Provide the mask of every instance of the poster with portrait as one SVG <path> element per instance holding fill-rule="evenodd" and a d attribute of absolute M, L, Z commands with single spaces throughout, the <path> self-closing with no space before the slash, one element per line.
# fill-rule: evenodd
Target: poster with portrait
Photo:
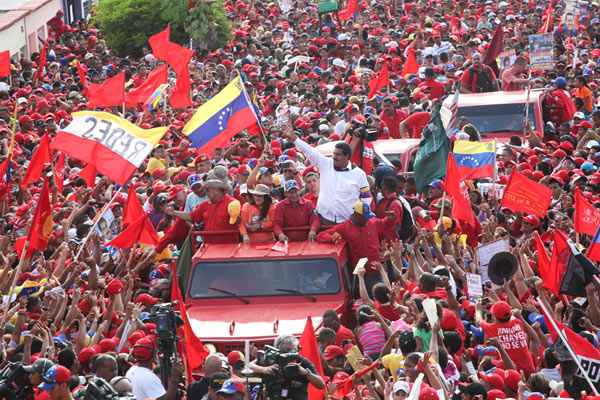
<path fill-rule="evenodd" d="M 562 21 L 568 33 L 569 32 L 574 32 L 575 36 L 579 25 L 580 18 L 588 15 L 587 10 L 588 1 L 572 0 L 561 0 L 560 4 L 562 11 Z"/>
<path fill-rule="evenodd" d="M 120 233 L 120 229 L 118 221 L 115 217 L 111 210 L 109 208 L 102 216 L 99 220 L 96 228 L 100 235 L 103 243 L 107 243 L 116 237 Z M 111 258 L 115 259 L 118 254 L 119 250 L 118 248 L 111 246 L 106 247 Z"/>
<path fill-rule="evenodd" d="M 552 69 L 554 66 L 554 52 L 553 50 L 554 38 L 552 34 L 538 34 L 534 35 L 529 35 L 530 59 L 530 67 L 532 71 L 542 71 Z"/>
<path fill-rule="evenodd" d="M 499 62 L 500 70 L 502 71 L 512 67 L 516 59 L 516 50 L 513 48 L 502 52 L 498 55 L 497 60 Z"/>

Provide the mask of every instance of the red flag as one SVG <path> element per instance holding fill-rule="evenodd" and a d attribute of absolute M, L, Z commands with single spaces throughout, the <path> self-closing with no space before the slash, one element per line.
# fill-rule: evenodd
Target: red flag
<path fill-rule="evenodd" d="M 600 261 L 600 224 L 595 234 L 589 247 L 586 253 L 586 255 L 589 259 L 597 261 Z"/>
<path fill-rule="evenodd" d="M 535 215 L 543 219 L 546 214 L 551 201 L 552 191 L 547 187 L 529 179 L 514 169 L 513 169 L 501 201 L 501 207 L 506 207 L 513 211 L 520 211 L 526 213 Z"/>
<path fill-rule="evenodd" d="M 545 249 L 544 242 L 537 231 L 535 232 L 536 240 L 536 244 L 538 255 L 538 267 L 539 271 L 544 271 L 545 275 L 549 273 L 550 264 L 550 260 L 547 253 Z M 542 274 L 542 272 L 539 273 Z"/>
<path fill-rule="evenodd" d="M 145 214 L 130 225 L 111 241 L 105 244 L 105 246 L 112 246 L 123 249 L 132 247 L 139 243 L 151 245 L 157 245 L 160 239 L 153 226 L 148 218 L 148 214 Z"/>
<path fill-rule="evenodd" d="M 463 177 L 459 170 L 454 158 L 453 153 L 450 153 L 447 161 L 447 169 L 445 183 L 445 188 L 446 192 L 453 196 L 452 217 L 453 218 L 464 221 L 471 225 L 475 225 L 474 216 L 471 207 L 468 190 Z"/>
<path fill-rule="evenodd" d="M 503 29 L 502 24 L 499 24 L 495 31 L 489 46 L 486 52 L 485 61 L 485 65 L 489 65 L 496 75 L 497 76 L 499 75 L 498 64 L 496 60 L 498 56 L 503 50 Z"/>
<path fill-rule="evenodd" d="M 123 228 L 133 223 L 145 214 L 142 206 L 136 194 L 134 185 L 130 184 L 129 190 L 121 222 Z"/>
<path fill-rule="evenodd" d="M 411 74 L 415 74 L 418 73 L 419 69 L 419 65 L 416 59 L 414 49 L 410 48 L 407 51 L 407 59 L 404 64 L 402 71 L 400 75 L 404 77 Z"/>
<path fill-rule="evenodd" d="M 92 188 L 96 187 L 95 186 L 95 180 L 98 172 L 97 171 L 95 164 L 88 163 L 79 173 L 79 176 L 86 182 L 86 186 Z"/>
<path fill-rule="evenodd" d="M 557 356 L 559 362 L 572 360 L 572 357 L 565 346 L 569 346 L 579 359 L 581 365 L 594 385 L 598 383 L 598 368 L 600 364 L 600 351 L 591 343 L 586 339 L 556 320 L 545 307 L 541 307 L 551 339 L 555 349 Z M 577 368 L 575 373 L 575 377 L 580 378 L 584 377 L 583 372 Z M 560 330 L 566 340 L 565 344 L 563 340 L 559 340 L 560 336 L 556 328 Z M 581 390 L 585 390 L 589 391 L 593 390 L 589 385 L 581 386 Z"/>
<path fill-rule="evenodd" d="M 21 189 L 26 190 L 28 184 L 38 182 L 46 163 L 51 163 L 52 161 L 49 145 L 49 139 L 46 133 L 42 138 L 35 152 L 32 157 L 24 177 L 21 183 Z"/>
<path fill-rule="evenodd" d="M 78 59 L 77 62 L 77 68 L 78 74 L 80 81 L 80 83 L 83 88 L 83 92 L 84 96 L 88 97 L 88 90 L 90 86 L 90 82 L 88 82 L 86 72 L 84 68 L 79 61 Z"/>
<path fill-rule="evenodd" d="M 585 292 L 585 286 L 594 280 L 594 275 L 600 274 L 600 272 L 596 267 L 589 259 L 579 252 L 571 240 L 565 233 L 554 227 L 554 247 L 549 267 L 547 272 L 540 270 L 541 277 L 544 282 L 544 287 L 552 291 L 557 297 L 561 294 L 577 296 Z"/>
<path fill-rule="evenodd" d="M 451 19 L 451 31 L 452 35 L 460 35 L 460 28 L 462 24 L 459 18 L 453 15 Z"/>
<path fill-rule="evenodd" d="M 167 82 L 168 65 L 164 65 L 147 74 L 148 76 L 144 83 L 135 89 L 125 94 L 125 103 L 127 107 L 136 107 L 138 104 L 143 103 L 150 97 L 158 86 Z"/>
<path fill-rule="evenodd" d="M 174 87 L 174 89 L 169 98 L 170 103 L 173 108 L 189 107 L 193 106 L 189 93 L 191 89 L 191 87 L 188 67 L 186 63 L 178 75 L 178 77 Z"/>
<path fill-rule="evenodd" d="M 165 60 L 169 57 L 168 53 L 169 49 L 170 37 L 170 22 L 165 30 L 154 35 L 149 38 L 148 41 L 152 49 L 154 57 L 160 60 Z"/>
<path fill-rule="evenodd" d="M 11 75 L 10 62 L 10 54 L 8 50 L 6 51 L 0 52 L 0 77 L 4 77 L 9 76 Z"/>
<path fill-rule="evenodd" d="M 89 100 L 88 104 L 88 108 L 101 107 L 103 108 L 117 105 L 121 105 L 124 101 L 125 95 L 124 89 L 125 85 L 125 73 L 123 72 L 105 81 L 104 83 L 100 84 L 91 83 L 88 92 L 88 96 Z"/>
<path fill-rule="evenodd" d="M 201 366 L 208 355 L 210 355 L 210 351 L 203 345 L 201 340 L 196 335 L 192 329 L 180 290 L 176 273 L 175 272 L 172 280 L 171 301 L 178 301 L 178 304 L 173 307 L 175 311 L 179 311 L 184 322 L 183 326 L 179 330 L 183 332 L 180 335 L 184 348 L 185 360 L 188 366 L 188 370 L 190 374 L 192 370 Z"/>
<path fill-rule="evenodd" d="M 354 14 L 358 12 L 358 0 L 348 0 L 348 2 L 345 9 L 340 11 L 338 14 L 340 20 L 343 21 L 350 19 L 353 15 Z"/>
<path fill-rule="evenodd" d="M 36 210 L 31 223 L 28 234 L 27 239 L 29 243 L 27 254 L 30 254 L 34 251 L 44 251 L 52 234 L 53 225 L 52 214 L 52 210 L 49 197 L 50 195 L 48 179 L 47 177 L 44 181 L 37 205 Z"/>
<path fill-rule="evenodd" d="M 302 356 L 312 362 L 318 374 L 322 377 L 324 376 L 321 364 L 321 359 L 313 326 L 311 317 L 308 316 L 303 332 L 299 340 L 299 347 L 301 348 Z M 315 388 L 313 385 L 309 385 L 308 390 L 309 400 L 321 400 L 323 397 L 324 390 Z"/>
<path fill-rule="evenodd" d="M 593 236 L 596 232 L 599 225 L 600 227 L 600 211 L 590 204 L 579 190 L 576 190 L 575 197 L 574 229 L 577 233 L 586 234 Z"/>
<path fill-rule="evenodd" d="M 353 387 L 352 381 L 354 376 L 360 378 L 366 374 L 371 371 L 379 365 L 379 362 L 376 361 L 366 368 L 356 372 L 347 378 L 336 385 L 337 390 L 332 396 L 333 398 L 342 399 L 348 395 L 352 391 Z"/>
<path fill-rule="evenodd" d="M 59 193 L 62 193 L 64 185 L 64 171 L 65 157 L 64 153 L 61 152 L 60 154 L 57 162 L 54 169 L 54 183 L 57 187 Z"/>
<path fill-rule="evenodd" d="M 45 43 L 41 50 L 39 58 L 39 63 L 38 68 L 35 74 L 35 78 L 37 79 L 41 79 L 42 78 L 46 60 L 46 46 Z"/>
<path fill-rule="evenodd" d="M 371 99 L 379 89 L 392 84 L 389 76 L 388 65 L 385 61 L 384 65 L 380 72 L 378 77 L 369 81 L 370 91 L 368 95 L 368 99 Z"/>

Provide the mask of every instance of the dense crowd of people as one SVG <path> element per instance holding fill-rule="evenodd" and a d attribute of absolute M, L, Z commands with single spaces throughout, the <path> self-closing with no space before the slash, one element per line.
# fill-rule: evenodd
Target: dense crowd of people
<path fill-rule="evenodd" d="M 239 74 L 262 117 L 262 125 L 240 133 L 210 155 L 197 150 L 181 131 L 195 110 L 161 107 L 148 114 L 141 107 L 103 109 L 147 128 L 166 126 L 170 129 L 114 201 L 110 202 L 119 187 L 102 175 L 88 176 L 79 160 L 66 157 L 62 190 L 57 185 L 56 160 L 43 166 L 44 173 L 52 174 L 52 234 L 46 250 L 33 252 L 16 278 L 14 272 L 23 249 L 17 245 L 29 232 L 43 182 L 20 184 L 43 135 L 51 139 L 72 120 L 71 113 L 88 109 L 82 77 L 96 84 L 125 71 L 128 90 L 139 87 L 160 64 L 147 45 L 142 59 L 115 53 L 104 44 L 101 30 L 81 20 L 65 26 L 61 10 L 50 23 L 45 60 L 39 54 L 13 61 L 12 75 L 0 79 L 0 141 L 2 160 L 13 157 L 6 177 L 1 177 L 0 273 L 3 298 L 1 366 L 23 362 L 35 399 L 84 398 L 88 381 L 101 377 L 120 395 L 171 400 L 179 397 L 184 369 L 182 362 L 175 362 L 166 387 L 157 366 L 156 325 L 148 320 L 152 305 L 171 301 L 171 280 L 177 273 L 173 263 L 191 229 L 212 232 L 201 237 L 206 244 L 296 242 L 347 243 L 353 268 L 365 257 L 368 263 L 357 271 L 355 326 L 344 326 L 337 311 L 327 311 L 317 332 L 323 376 L 306 357 L 294 361 L 298 373 L 288 386 L 264 392 L 270 398 L 308 399 L 308 385 L 324 390 L 326 398 L 404 400 L 416 386 L 418 400 L 467 400 L 579 398 L 594 391 L 566 366 L 564 352 L 550 336 L 541 305 L 550 309 L 554 317 L 598 348 L 600 286 L 592 281 L 578 297 L 558 297 L 542 286 L 536 237 L 558 227 L 583 249 L 591 245 L 592 235 L 575 235 L 574 220 L 576 190 L 596 209 L 600 204 L 600 113 L 598 109 L 600 66 L 598 2 L 591 2 L 571 13 L 570 3 L 481 0 L 430 3 L 361 1 L 351 15 L 319 14 L 316 4 L 241 0 L 224 2 L 235 36 L 228 46 L 213 52 L 198 49 L 189 66 L 193 101 L 198 106 L 208 101 Z M 438 101 L 458 91 L 465 93 L 524 90 L 528 87 L 544 88 L 544 127 L 513 136 L 498 154 L 496 185 L 503 186 L 515 170 L 553 191 L 548 213 L 542 218 L 500 207 L 498 195 L 468 182 L 474 223 L 452 219 L 452 197 L 446 193 L 443 178 L 430 181 L 426 193 L 417 193 L 415 177 L 399 159 L 383 159 L 369 142 L 347 133 L 355 121 L 376 130 L 379 140 L 420 138 Z M 188 399 L 241 399 L 251 395 L 243 381 L 244 353 L 236 351 L 208 355 L 199 380 L 185 383 Z M 466 273 L 478 274 L 474 249 L 498 239 L 507 239 L 519 266 L 503 285 L 487 285 L 479 301 L 468 294 Z M 130 185 L 161 239 L 157 246 L 120 250 L 103 245 L 119 234 Z M 554 35 L 554 68 L 529 74 L 529 36 L 543 29 Z M 497 75 L 485 60 L 495 30 L 502 29 L 502 50 L 516 50 Z M 450 140 L 480 141 L 478 127 L 460 117 Z M 282 352 L 298 351 L 298 340 L 287 331 L 273 343 Z M 369 98 L 370 84 L 386 65 L 392 81 Z M 257 365 L 254 351 L 249 366 L 256 375 L 273 375 L 276 368 Z M 335 140 L 332 157 L 324 157 L 315 146 Z M 434 324 L 423 307 L 427 299 L 434 299 Z M 363 356 L 351 364 L 348 354 L 355 345 Z M 419 68 L 405 76 L 407 63 L 414 58 Z M 363 376 L 353 372 L 375 363 L 375 368 Z M 316 290 L 326 284 L 325 280 L 308 285 Z M 548 240 L 546 259 L 553 246 Z M 10 145 L 14 125 L 14 150 Z"/>

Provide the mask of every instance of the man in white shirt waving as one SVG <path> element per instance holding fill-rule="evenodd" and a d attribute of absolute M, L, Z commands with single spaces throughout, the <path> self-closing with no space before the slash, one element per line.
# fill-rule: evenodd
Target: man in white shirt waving
<path fill-rule="evenodd" d="M 178 386 L 184 371 L 181 361 L 174 363 L 167 391 L 164 387 L 159 377 L 152 371 L 153 363 L 156 353 L 156 348 L 153 338 L 145 337 L 138 340 L 133 347 L 134 354 L 139 364 L 133 366 L 127 371 L 126 376 L 132 383 L 133 393 L 138 400 L 143 400 L 149 398 L 154 398 L 158 400 L 175 400 L 177 397 L 177 392 Z"/>
<path fill-rule="evenodd" d="M 302 152 L 312 164 L 320 170 L 321 188 L 316 208 L 320 216 L 323 225 L 332 225 L 345 222 L 353 212 L 353 207 L 357 200 L 361 200 L 369 205 L 371 200 L 370 188 L 364 171 L 357 167 L 353 167 L 350 161 L 352 151 L 350 145 L 344 142 L 336 143 L 332 158 L 325 157 L 316 151 L 308 144 L 296 136 L 291 125 L 286 125 L 283 130 L 287 139 L 294 142 L 296 148 Z"/>

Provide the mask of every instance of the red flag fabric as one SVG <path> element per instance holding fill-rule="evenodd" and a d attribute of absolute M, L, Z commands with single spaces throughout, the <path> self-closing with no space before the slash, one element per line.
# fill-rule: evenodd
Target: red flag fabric
<path fill-rule="evenodd" d="M 587 201 L 581 192 L 578 189 L 575 194 L 575 203 L 574 224 L 575 232 L 583 234 L 587 234 L 592 236 L 596 234 L 597 229 L 600 224 L 600 210 L 597 209 Z"/>
<path fill-rule="evenodd" d="M 600 224 L 592 240 L 592 242 L 588 249 L 586 253 L 586 255 L 589 259 L 597 261 L 600 261 Z"/>
<path fill-rule="evenodd" d="M 392 84 L 389 76 L 388 65 L 385 61 L 384 65 L 380 72 L 378 77 L 369 81 L 370 93 L 369 91 L 368 99 L 371 99 L 379 89 Z"/>
<path fill-rule="evenodd" d="M 79 176 L 86 182 L 86 186 L 90 188 L 94 188 L 95 186 L 95 180 L 98 172 L 96 167 L 95 164 L 88 163 L 79 173 Z"/>
<path fill-rule="evenodd" d="M 88 90 L 90 86 L 90 82 L 88 82 L 87 78 L 86 71 L 82 65 L 81 64 L 79 60 L 77 60 L 77 68 L 78 74 L 80 81 L 80 83 L 83 88 L 83 92 L 84 96 L 88 97 Z"/>
<path fill-rule="evenodd" d="M 29 255 L 34 251 L 44 251 L 52 234 L 53 225 L 52 214 L 52 210 L 50 202 L 50 195 L 48 179 L 47 177 L 44 181 L 35 212 L 29 230 L 27 238 L 29 242 L 27 253 Z"/>
<path fill-rule="evenodd" d="M 559 361 L 563 361 L 573 359 L 564 346 L 570 346 L 579 359 L 581 365 L 589 377 L 593 384 L 597 384 L 599 380 L 598 372 L 598 368 L 600 364 L 600 351 L 591 343 L 586 339 L 556 320 L 545 307 L 541 307 L 552 343 L 557 344 L 560 337 L 555 327 L 560 329 L 567 342 L 560 345 L 556 345 L 555 348 Z M 578 377 L 584 377 L 582 371 L 579 370 L 574 374 Z M 582 390 L 591 390 L 590 388 L 586 389 L 583 386 Z M 564 348 L 564 352 L 560 351 Z"/>
<path fill-rule="evenodd" d="M 341 382 L 336 385 L 337 391 L 331 396 L 335 398 L 341 399 L 345 398 L 353 389 L 352 380 L 355 375 L 358 379 L 371 371 L 379 365 L 379 362 L 375 361 L 371 365 L 364 369 L 356 372 Z"/>
<path fill-rule="evenodd" d="M 21 183 L 21 189 L 26 190 L 29 184 L 38 182 L 41 176 L 45 163 L 51 163 L 52 161 L 49 144 L 49 138 L 46 133 L 42 138 L 35 152 L 32 157 L 24 177 Z"/>
<path fill-rule="evenodd" d="M 88 92 L 89 101 L 88 104 L 88 108 L 103 107 L 101 108 L 120 105 L 124 102 L 125 94 L 124 90 L 125 84 L 125 73 L 123 72 L 105 81 L 104 83 L 100 84 L 91 83 Z"/>
<path fill-rule="evenodd" d="M 459 35 L 460 33 L 461 22 L 459 18 L 453 15 L 451 19 L 451 31 L 452 35 Z"/>
<path fill-rule="evenodd" d="M 485 65 L 490 66 L 496 75 L 499 76 L 498 64 L 496 60 L 498 56 L 503 50 L 503 29 L 502 24 L 499 24 L 495 31 L 489 46 L 486 52 L 485 61 Z"/>
<path fill-rule="evenodd" d="M 139 243 L 150 245 L 157 245 L 160 239 L 148 217 L 148 213 L 144 215 L 130 225 L 111 241 L 105 244 L 105 246 L 113 246 L 122 249 L 132 247 Z"/>
<path fill-rule="evenodd" d="M 562 294 L 577 296 L 584 292 L 586 285 L 594 281 L 594 276 L 600 274 L 600 271 L 589 259 L 579 252 L 569 237 L 559 229 L 554 228 L 554 247 L 547 274 L 540 270 L 541 277 L 544 282 L 544 287 L 552 291 L 557 297 Z"/>
<path fill-rule="evenodd" d="M 45 43 L 41 50 L 39 58 L 39 63 L 38 68 L 35 74 L 35 78 L 40 79 L 42 78 L 46 60 L 46 46 Z"/>
<path fill-rule="evenodd" d="M 132 184 L 130 184 L 128 195 L 123 214 L 121 223 L 123 228 L 124 228 L 136 221 L 145 214 L 145 213 L 135 191 L 135 186 Z"/>
<path fill-rule="evenodd" d="M 353 15 L 354 14 L 358 12 L 358 0 L 348 0 L 348 2 L 345 9 L 340 11 L 338 14 L 340 20 L 343 21 L 350 19 Z"/>
<path fill-rule="evenodd" d="M 165 60 L 169 57 L 168 53 L 169 49 L 170 37 L 170 23 L 165 30 L 154 35 L 149 38 L 148 41 L 152 49 L 154 57 L 160 60 Z"/>
<path fill-rule="evenodd" d="M 158 86 L 167 82 L 168 66 L 164 65 L 147 74 L 148 76 L 144 83 L 135 89 L 125 94 L 125 105 L 128 107 L 136 107 L 138 104 L 143 103 L 149 98 Z"/>
<path fill-rule="evenodd" d="M 183 326 L 180 329 L 181 333 L 180 334 L 184 348 L 185 360 L 188 366 L 188 371 L 190 371 L 201 366 L 208 355 L 210 355 L 210 351 L 205 347 L 200 339 L 196 335 L 192 329 L 179 287 L 176 273 L 175 273 L 172 280 L 171 301 L 178 301 L 178 304 L 173 307 L 175 311 L 179 311 L 184 322 Z"/>
<path fill-rule="evenodd" d="M 58 193 L 62 193 L 64 185 L 64 173 L 65 157 L 64 153 L 61 152 L 58 159 L 54 169 L 54 183 L 57 187 L 58 191 Z"/>
<path fill-rule="evenodd" d="M 181 72 L 178 73 L 178 77 L 173 90 L 169 98 L 170 103 L 173 108 L 188 107 L 194 106 L 189 93 L 191 88 L 189 73 L 187 63 L 181 68 Z"/>
<path fill-rule="evenodd" d="M 545 249 L 544 243 L 538 232 L 536 230 L 535 234 L 536 240 L 536 246 L 538 254 L 538 265 L 539 271 L 544 271 L 544 274 L 549 274 L 550 260 L 547 253 Z"/>
<path fill-rule="evenodd" d="M 467 187 L 463 177 L 459 170 L 454 158 L 453 153 L 450 153 L 448 157 L 445 185 L 446 192 L 453 196 L 452 217 L 453 218 L 467 222 L 471 225 L 475 224 L 473 211 L 472 211 Z"/>
<path fill-rule="evenodd" d="M 419 69 L 419 65 L 416 59 L 414 49 L 410 48 L 409 48 L 407 52 L 407 59 L 404 64 L 401 74 L 401 76 L 405 76 L 418 73 Z"/>
<path fill-rule="evenodd" d="M 552 191 L 547 187 L 529 179 L 514 169 L 513 169 L 501 201 L 501 207 L 506 207 L 513 211 L 520 211 L 526 213 L 535 215 L 543 219 L 546 214 L 551 201 Z"/>
<path fill-rule="evenodd" d="M 322 377 L 324 377 L 321 362 L 320 352 L 319 351 L 312 321 L 312 317 L 308 316 L 303 332 L 299 340 L 299 347 L 301 348 L 302 356 L 312 362 L 318 374 Z M 308 391 L 309 400 L 321 400 L 323 397 L 324 390 L 315 388 L 313 385 L 309 384 Z"/>
<path fill-rule="evenodd" d="M 10 54 L 8 50 L 6 51 L 0 52 L 0 77 L 4 77 L 9 76 L 11 75 L 10 64 Z"/>

